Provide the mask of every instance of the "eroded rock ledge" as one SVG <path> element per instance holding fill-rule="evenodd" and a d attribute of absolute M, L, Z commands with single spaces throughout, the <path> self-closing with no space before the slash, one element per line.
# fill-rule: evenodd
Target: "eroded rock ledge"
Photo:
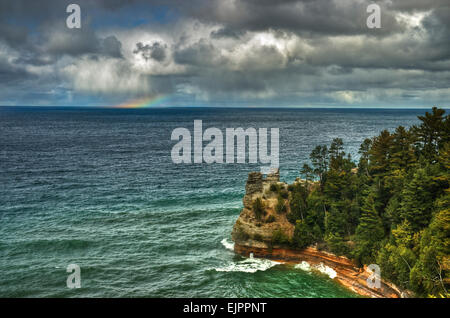
<path fill-rule="evenodd" d="M 234 248 L 235 252 L 246 257 L 250 256 L 264 258 L 291 263 L 307 262 L 313 267 L 320 265 L 328 266 L 336 272 L 335 280 L 351 290 L 363 296 L 378 298 L 392 298 L 407 297 L 407 295 L 394 285 L 382 279 L 380 288 L 370 288 L 366 282 L 372 273 L 365 268 L 358 268 L 354 262 L 346 257 L 338 256 L 328 252 L 318 250 L 315 246 L 311 246 L 303 250 L 289 249 L 271 243 L 274 231 L 281 231 L 289 237 L 293 237 L 294 227 L 285 217 L 289 212 L 289 204 L 286 204 L 287 212 L 282 214 L 277 214 L 274 209 L 278 201 L 277 194 L 270 190 L 272 184 L 281 189 L 287 189 L 288 185 L 279 181 L 279 171 L 277 170 L 264 178 L 260 172 L 251 172 L 248 177 L 246 188 L 246 193 L 243 199 L 244 206 L 233 228 L 232 238 L 235 243 Z M 258 197 L 263 202 L 265 213 L 258 218 L 253 210 L 253 204 Z M 295 182 L 305 182 L 298 178 Z"/>

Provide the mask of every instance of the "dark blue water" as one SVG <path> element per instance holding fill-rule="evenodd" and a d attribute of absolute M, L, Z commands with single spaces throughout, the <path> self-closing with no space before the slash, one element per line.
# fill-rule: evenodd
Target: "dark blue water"
<path fill-rule="evenodd" d="M 242 259 L 231 251 L 230 231 L 242 207 L 241 202 L 248 172 L 259 169 L 260 164 L 173 164 L 170 155 L 174 142 L 170 140 L 172 129 L 185 127 L 193 131 L 193 119 L 202 119 L 204 128 L 280 128 L 280 178 L 291 183 L 311 151 L 317 144 L 329 144 L 334 137 L 343 138 L 347 151 L 354 156 L 364 138 L 374 136 L 384 129 L 392 130 L 399 125 L 407 126 L 417 123 L 417 116 L 424 110 L 298 109 L 115 109 L 2 107 L 0 111 L 0 297 L 89 297 L 94 296 L 133 297 L 351 297 L 355 295 L 339 286 L 329 278 L 265 260 Z M 81 267 L 81 289 L 68 289 L 66 268 L 71 262 Z"/>

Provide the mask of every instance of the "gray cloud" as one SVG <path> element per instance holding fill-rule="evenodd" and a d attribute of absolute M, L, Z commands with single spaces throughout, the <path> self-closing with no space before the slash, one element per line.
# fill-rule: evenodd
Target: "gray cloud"
<path fill-rule="evenodd" d="M 98 1 L 80 0 L 84 22 L 81 29 L 66 29 L 65 24 L 65 8 L 69 1 L 47 0 L 45 6 L 41 2 L 18 0 L 14 1 L 0 0 L 0 94 L 12 103 L 20 103 L 37 99 L 43 103 L 61 100 L 68 103 L 73 96 L 100 100 L 115 96 L 123 97 L 172 94 L 187 102 L 254 104 L 287 105 L 352 105 L 356 104 L 383 105 L 393 104 L 426 106 L 430 103 L 448 103 L 450 96 L 450 4 L 447 0 L 424 1 L 414 0 L 376 1 L 382 8 L 382 29 L 370 29 L 366 28 L 367 6 L 373 0 L 286 0 L 282 1 L 262 0 L 208 0 Z M 103 26 L 100 18 L 112 14 L 118 16 L 125 11 L 127 21 L 122 20 L 116 24 L 111 20 Z M 148 24 L 133 25 L 133 7 L 141 20 L 148 10 Z M 168 13 L 155 17 L 153 7 Z"/>
<path fill-rule="evenodd" d="M 147 44 L 145 45 L 144 46 L 142 42 L 138 42 L 136 45 L 136 49 L 132 53 L 141 55 L 147 62 L 150 59 L 157 60 L 155 61 L 162 62 L 166 57 L 166 53 L 167 45 L 159 42 L 155 42 L 151 45 Z"/>
<path fill-rule="evenodd" d="M 243 0 L 233 1 L 213 0 L 204 5 L 201 9 L 191 12 L 195 17 L 201 20 L 221 23 L 234 30 L 244 30 L 257 31 L 273 29 L 280 29 L 297 33 L 306 36 L 314 36 L 314 34 L 335 35 L 345 35 L 368 34 L 378 36 L 383 36 L 404 30 L 404 26 L 396 20 L 392 11 L 387 9 L 384 2 L 380 2 L 383 12 L 383 28 L 374 33 L 367 29 L 366 24 L 367 13 L 365 8 L 374 1 L 364 0 L 359 1 L 347 0 L 334 1 L 326 0 L 314 0 L 296 1 L 292 0 L 278 1 L 267 1 Z"/>
<path fill-rule="evenodd" d="M 234 30 L 230 28 L 226 27 L 222 28 L 218 29 L 220 30 L 215 30 L 210 33 L 210 36 L 215 39 L 226 38 L 232 38 L 237 39 L 244 35 L 245 33 L 245 31 L 239 30 Z"/>
<path fill-rule="evenodd" d="M 202 40 L 186 48 L 180 49 L 174 52 L 174 59 L 176 63 L 181 64 L 185 64 L 202 67 L 215 66 L 219 65 L 220 56 L 219 52 L 217 52 L 215 47 L 205 39 Z"/>
<path fill-rule="evenodd" d="M 51 23 L 45 24 L 42 28 L 41 38 L 39 40 L 40 44 L 37 44 L 42 52 L 53 55 L 64 55 L 79 56 L 85 54 L 94 54 L 105 55 L 118 58 L 122 57 L 121 48 L 122 46 L 115 36 L 109 36 L 105 38 L 100 38 L 88 24 L 79 29 L 70 29 L 66 27 L 64 23 L 58 22 L 60 23 Z"/>

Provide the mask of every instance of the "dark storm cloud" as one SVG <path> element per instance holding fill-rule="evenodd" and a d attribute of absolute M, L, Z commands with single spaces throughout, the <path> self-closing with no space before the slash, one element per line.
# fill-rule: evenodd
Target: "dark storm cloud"
<path fill-rule="evenodd" d="M 33 77 L 22 68 L 16 65 L 8 63 L 9 62 L 4 59 L 0 59 L 0 82 L 8 81 L 9 83 L 13 83 L 22 80 L 26 80 L 31 78 Z"/>
<path fill-rule="evenodd" d="M 66 27 L 65 22 L 58 21 L 51 23 L 47 23 L 40 28 L 41 33 L 35 44 L 45 53 L 58 56 L 63 55 L 79 56 L 85 54 L 94 54 L 105 55 L 115 57 L 122 57 L 121 50 L 122 45 L 115 36 L 109 36 L 105 38 L 100 38 L 88 24 L 79 29 L 70 29 Z"/>
<path fill-rule="evenodd" d="M 145 46 L 142 42 L 138 42 L 136 45 L 136 49 L 132 53 L 141 55 L 147 62 L 149 59 L 153 59 L 159 62 L 163 62 L 166 57 L 166 55 L 167 45 L 159 42 L 155 42 L 151 45 L 147 44 Z"/>
<path fill-rule="evenodd" d="M 448 100 L 450 81 L 450 2 L 446 0 L 379 0 L 286 0 L 282 1 L 264 0 L 133 0 L 80 0 L 76 1 L 54 0 L 40 1 L 0 0 L 0 92 L 2 99 L 39 98 L 44 102 L 52 94 L 62 100 L 80 92 L 94 97 L 112 94 L 174 94 L 195 100 L 199 98 L 210 101 L 232 99 L 241 103 L 274 102 L 288 105 L 302 103 L 350 103 L 386 101 L 413 103 Z M 66 5 L 77 2 L 82 8 L 82 29 L 65 28 Z M 381 29 L 370 29 L 366 27 L 367 6 L 374 2 L 381 6 Z M 108 27 L 101 28 L 102 22 L 95 19 L 100 11 L 101 16 L 124 14 L 126 19 L 116 25 L 108 20 Z M 133 21 L 134 13 L 139 14 L 139 21 Z"/>
<path fill-rule="evenodd" d="M 449 6 L 448 0 L 430 0 L 426 1 L 422 0 L 397 0 L 393 1 L 385 1 L 386 5 L 389 9 L 405 12 L 423 11 L 427 11 L 433 9 L 445 7 Z"/>
<path fill-rule="evenodd" d="M 216 50 L 214 46 L 205 40 L 202 40 L 186 48 L 180 49 L 175 52 L 174 59 L 176 63 L 181 64 L 185 64 L 197 66 L 202 66 L 206 67 L 208 66 L 221 65 L 217 62 L 220 58 L 220 54 Z"/>
<path fill-rule="evenodd" d="M 105 38 L 100 40 L 100 51 L 99 49 L 100 54 L 118 58 L 122 58 L 122 54 L 121 51 L 122 45 L 120 41 L 114 36 L 109 36 Z"/>
<path fill-rule="evenodd" d="M 351 1 L 343 0 L 339 1 L 319 0 L 296 1 L 292 0 L 280 1 L 268 1 L 240 0 L 232 2 L 219 0 L 206 2 L 203 8 L 192 12 L 195 17 L 201 20 L 222 23 L 231 29 L 257 31 L 273 29 L 281 29 L 304 35 L 314 36 L 314 34 L 337 35 L 371 34 L 372 35 L 383 36 L 404 30 L 404 26 L 396 21 L 392 12 L 387 10 L 383 10 L 383 28 L 376 33 L 370 32 L 366 26 L 366 7 L 374 1 Z M 385 5 L 380 2 L 381 7 Z"/>
<path fill-rule="evenodd" d="M 16 48 L 23 46 L 24 43 L 26 43 L 28 33 L 26 29 L 22 27 L 18 26 L 9 25 L 4 23 L 0 23 L 0 41 L 4 41 L 6 43 L 10 46 Z"/>
<path fill-rule="evenodd" d="M 225 38 L 233 38 L 237 39 L 241 37 L 241 36 L 245 34 L 245 32 L 241 30 L 234 30 L 230 28 L 226 27 L 228 28 L 221 28 L 218 30 L 212 31 L 210 34 L 211 37 L 216 39 Z"/>

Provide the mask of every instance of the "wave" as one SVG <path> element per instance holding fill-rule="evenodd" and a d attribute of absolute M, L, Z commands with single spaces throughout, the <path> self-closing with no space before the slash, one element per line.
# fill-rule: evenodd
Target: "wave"
<path fill-rule="evenodd" d="M 300 263 L 295 265 L 294 268 L 299 269 L 310 272 L 312 269 L 320 272 L 328 276 L 332 279 L 334 279 L 337 275 L 336 271 L 322 263 L 318 264 L 320 265 L 311 266 L 308 262 L 304 261 Z"/>
<path fill-rule="evenodd" d="M 274 266 L 283 263 L 261 258 L 254 258 L 252 253 L 250 257 L 243 260 L 242 261 L 232 262 L 227 265 L 223 267 L 215 268 L 216 271 L 221 272 L 239 272 L 254 273 L 258 271 L 264 271 Z M 231 251 L 234 251 L 234 243 L 229 241 L 225 238 L 220 242 L 225 248 Z"/>
<path fill-rule="evenodd" d="M 242 261 L 230 263 L 229 265 L 219 268 L 215 268 L 216 271 L 221 272 L 239 272 L 254 273 L 258 271 L 265 271 L 270 268 L 277 265 L 281 264 L 281 263 L 273 261 L 266 259 L 258 258 L 254 258 L 250 257 Z"/>
<path fill-rule="evenodd" d="M 234 251 L 234 244 L 233 242 L 229 242 L 225 237 L 221 242 L 221 243 L 225 248 L 229 250 Z"/>
<path fill-rule="evenodd" d="M 315 270 L 316 269 L 320 272 L 327 275 L 332 279 L 334 279 L 337 275 L 336 271 L 331 268 L 327 266 L 322 263 L 318 264 L 320 265 L 315 266 Z"/>
<path fill-rule="evenodd" d="M 305 261 L 303 261 L 299 264 L 296 264 L 294 267 L 294 268 L 304 270 L 302 271 L 306 271 L 310 272 L 311 271 L 311 267 L 309 263 Z"/>

